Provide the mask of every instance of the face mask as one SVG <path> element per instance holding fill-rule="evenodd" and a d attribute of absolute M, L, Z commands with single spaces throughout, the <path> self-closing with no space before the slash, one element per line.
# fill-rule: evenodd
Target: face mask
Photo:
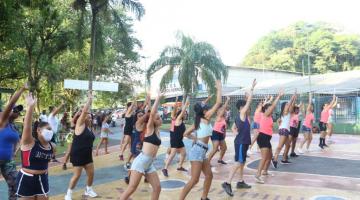
<path fill-rule="evenodd" d="M 54 133 L 52 130 L 45 129 L 44 128 L 41 132 L 42 135 L 45 140 L 45 141 L 49 142 L 52 138 Z"/>

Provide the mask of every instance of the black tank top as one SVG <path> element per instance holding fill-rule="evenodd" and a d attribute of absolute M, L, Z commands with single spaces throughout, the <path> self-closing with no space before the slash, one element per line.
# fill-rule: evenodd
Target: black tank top
<path fill-rule="evenodd" d="M 125 117 L 125 122 L 124 133 L 131 134 L 133 130 L 134 124 L 134 116 L 130 116 L 132 117 Z"/>
<path fill-rule="evenodd" d="M 183 122 L 178 126 L 175 125 L 174 128 L 174 132 L 176 139 L 182 140 L 183 139 L 183 135 L 186 129 L 185 125 Z"/>
<path fill-rule="evenodd" d="M 157 134 L 153 133 L 153 134 L 149 136 L 144 138 L 144 142 L 147 142 L 157 146 L 160 146 L 161 145 L 161 141 L 158 137 Z"/>
<path fill-rule="evenodd" d="M 48 168 L 48 164 L 52 157 L 53 153 L 53 148 L 50 142 L 50 149 L 46 149 L 41 145 L 39 141 L 35 141 L 35 143 L 31 150 L 25 151 L 21 151 L 22 167 L 27 169 L 36 170 L 47 170 Z"/>
<path fill-rule="evenodd" d="M 69 154 L 76 154 L 77 152 L 92 151 L 93 143 L 95 139 L 95 135 L 93 133 L 89 128 L 85 127 L 85 128 L 82 134 L 78 135 L 74 134 L 73 139 L 72 147 L 71 149 L 71 153 Z"/>

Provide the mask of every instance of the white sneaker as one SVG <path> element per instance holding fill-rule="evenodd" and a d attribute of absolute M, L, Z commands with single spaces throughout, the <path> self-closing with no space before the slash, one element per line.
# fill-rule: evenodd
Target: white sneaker
<path fill-rule="evenodd" d="M 93 198 L 98 196 L 97 193 L 95 193 L 93 189 L 90 187 L 86 189 L 84 194 L 85 196 L 89 196 Z"/>
<path fill-rule="evenodd" d="M 71 194 L 66 194 L 64 199 L 67 200 L 72 200 L 72 198 Z"/>
<path fill-rule="evenodd" d="M 255 178 L 256 182 L 260 184 L 264 184 L 265 183 L 264 180 L 261 179 L 261 177 L 257 177 L 255 174 Z"/>
<path fill-rule="evenodd" d="M 300 148 L 298 148 L 299 155 L 300 154 L 304 154 L 304 151 Z"/>

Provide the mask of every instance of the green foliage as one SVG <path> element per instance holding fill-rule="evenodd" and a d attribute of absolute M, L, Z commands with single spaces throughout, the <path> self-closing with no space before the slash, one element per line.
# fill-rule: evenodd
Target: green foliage
<path fill-rule="evenodd" d="M 177 35 L 179 44 L 176 46 L 169 46 L 164 49 L 157 60 L 152 63 L 147 71 L 147 79 L 150 80 L 151 75 L 162 68 L 167 67 L 168 68 L 161 81 L 160 86 L 163 90 L 171 82 L 176 71 L 178 72 L 178 77 L 179 83 L 183 90 L 184 90 L 185 96 L 191 93 L 196 93 L 199 84 L 197 79 L 201 78 L 207 86 L 211 93 L 215 91 L 215 80 L 218 79 L 226 80 L 228 73 L 227 67 L 222 62 L 220 57 L 211 44 L 204 42 L 196 42 L 190 37 L 180 33 Z"/>
<path fill-rule="evenodd" d="M 353 70 L 355 66 L 360 65 L 360 36 L 346 34 L 328 24 L 319 22 L 312 24 L 303 22 L 299 22 L 280 30 L 274 31 L 263 37 L 250 49 L 242 64 L 248 66 L 260 67 L 301 72 L 304 66 L 307 73 L 307 56 L 310 55 L 310 64 L 312 72 L 319 73 L 324 73 L 328 71 L 340 71 Z"/>

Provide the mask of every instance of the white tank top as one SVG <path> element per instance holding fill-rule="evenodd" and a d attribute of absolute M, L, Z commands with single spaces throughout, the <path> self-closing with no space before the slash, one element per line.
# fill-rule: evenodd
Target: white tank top
<path fill-rule="evenodd" d="M 279 129 L 283 129 L 290 130 L 290 119 L 291 117 L 289 112 L 287 115 L 281 117 L 281 123 L 279 127 Z"/>

